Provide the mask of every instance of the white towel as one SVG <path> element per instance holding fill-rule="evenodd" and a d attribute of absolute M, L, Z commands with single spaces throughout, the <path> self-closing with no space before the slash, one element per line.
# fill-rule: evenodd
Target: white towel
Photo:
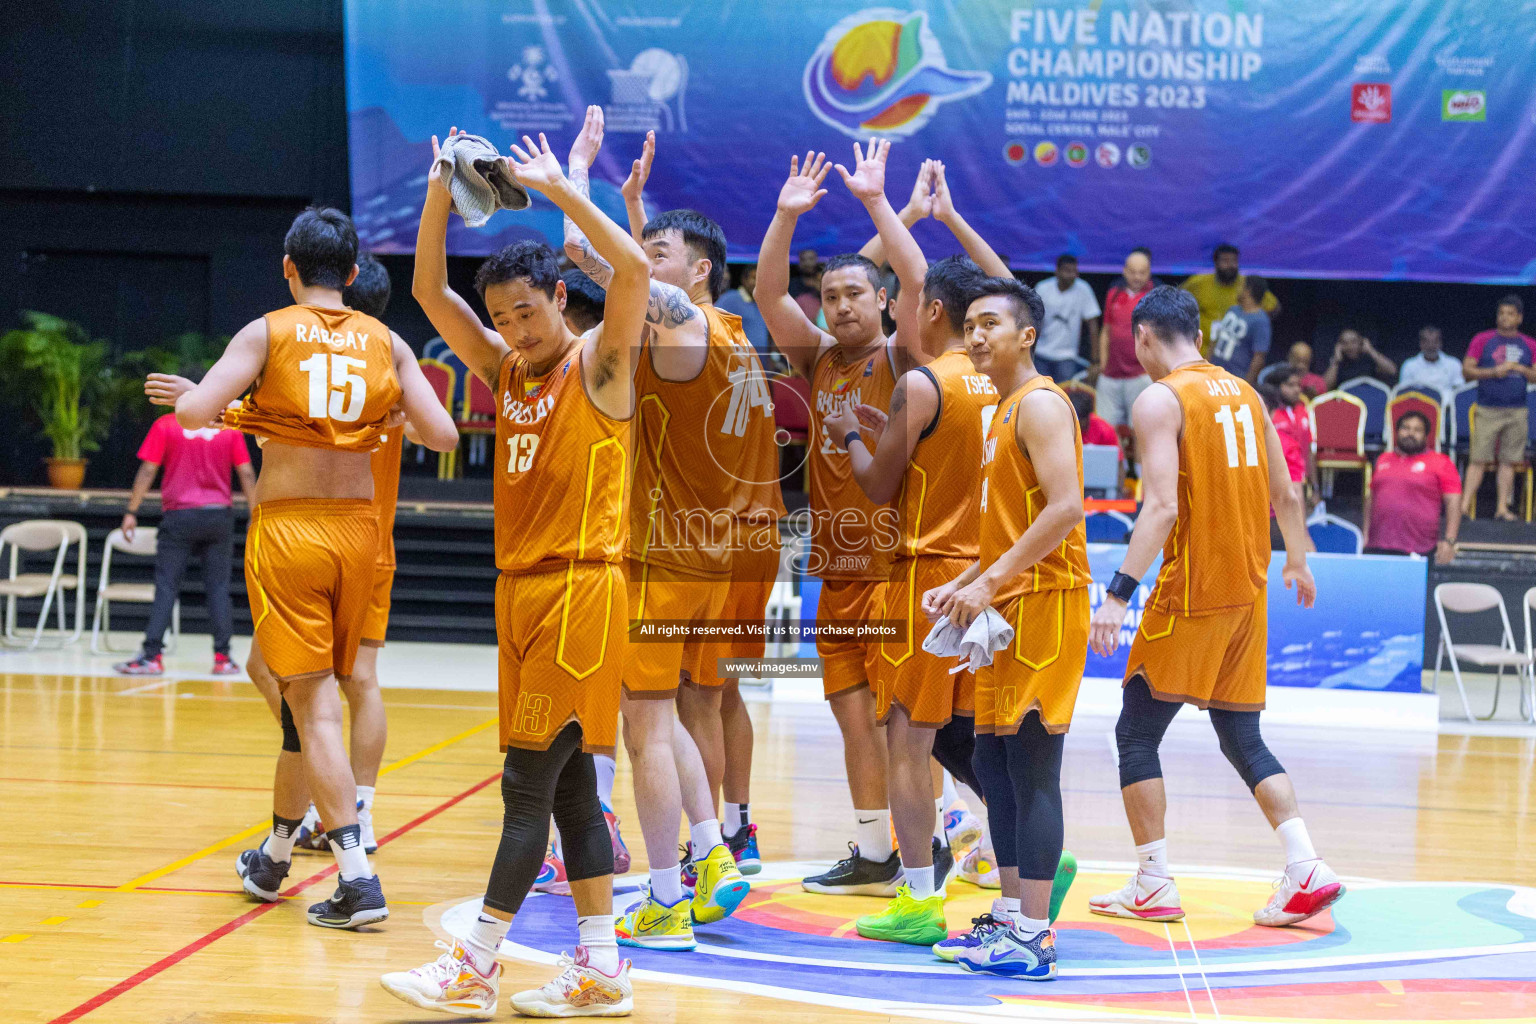
<path fill-rule="evenodd" d="M 998 612 L 989 607 L 963 631 L 945 618 L 936 623 L 922 644 L 924 651 L 939 657 L 959 657 L 959 664 L 950 670 L 950 675 L 992 664 L 994 652 L 1005 649 L 1013 640 L 1014 630 Z"/>
<path fill-rule="evenodd" d="M 445 180 L 453 201 L 453 209 L 459 213 L 468 227 L 478 227 L 486 223 L 497 209 L 522 210 L 530 206 L 530 199 L 525 188 L 512 177 L 505 160 L 490 141 L 480 136 L 462 133 L 448 138 L 440 148 L 437 164 L 440 176 Z"/>

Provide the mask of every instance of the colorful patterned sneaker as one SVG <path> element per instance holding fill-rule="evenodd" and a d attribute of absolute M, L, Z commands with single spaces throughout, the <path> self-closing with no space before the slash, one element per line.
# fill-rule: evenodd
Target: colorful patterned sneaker
<path fill-rule="evenodd" d="M 1253 915 L 1255 924 L 1268 927 L 1283 927 L 1299 923 L 1325 910 L 1344 896 L 1346 891 L 1338 876 L 1320 859 L 1288 865 L 1284 874 L 1275 884 L 1275 891 L 1267 905 Z"/>
<path fill-rule="evenodd" d="M 859 917 L 856 922 L 857 934 L 866 938 L 920 945 L 933 946 L 948 936 L 943 906 L 943 897 L 937 893 L 926 899 L 915 899 L 908 884 L 901 884 L 895 897 L 881 913 Z"/>
<path fill-rule="evenodd" d="M 1001 889 L 1000 875 L 993 851 L 988 843 L 983 842 L 973 847 L 961 858 L 958 871 L 958 877 L 979 887 L 990 889 Z"/>
<path fill-rule="evenodd" d="M 690 901 L 687 895 L 671 908 L 659 902 L 652 894 L 648 893 L 644 899 L 633 906 L 616 923 L 615 928 L 618 944 L 654 949 L 675 951 L 695 949 L 696 943 L 690 913 Z"/>
<path fill-rule="evenodd" d="M 1163 922 L 1179 921 L 1184 916 L 1177 887 L 1172 879 L 1138 871 L 1123 888 L 1114 892 L 1090 898 L 1089 907 L 1091 912 L 1105 916 Z"/>
<path fill-rule="evenodd" d="M 319 819 L 318 811 L 311 803 L 301 822 L 295 841 L 295 849 L 310 851 L 329 851 L 329 843 L 325 836 L 325 830 Z"/>
<path fill-rule="evenodd" d="M 762 866 L 756 837 L 757 824 L 749 824 L 727 839 L 727 844 L 737 864 L 738 868 L 743 875 L 759 874 Z"/>
<path fill-rule="evenodd" d="M 972 929 L 968 932 L 950 936 L 934 944 L 932 948 L 935 955 L 944 961 L 954 962 L 959 951 L 979 947 L 993 932 L 1000 928 L 1007 928 L 1009 919 L 1000 899 L 993 901 L 991 912 L 972 919 Z"/>
<path fill-rule="evenodd" d="M 966 851 L 982 839 L 984 832 L 983 826 L 979 818 L 963 805 L 959 805 L 944 813 L 944 831 L 951 847 L 957 851 Z"/>
<path fill-rule="evenodd" d="M 164 674 L 162 655 L 146 655 L 141 652 L 135 659 L 113 665 L 115 673 L 131 676 L 159 676 Z"/>
<path fill-rule="evenodd" d="M 697 867 L 694 862 L 691 842 L 685 842 L 680 848 L 680 877 L 683 888 L 691 890 L 697 886 Z"/>
<path fill-rule="evenodd" d="M 693 864 L 697 875 L 691 907 L 694 922 L 702 924 L 715 923 L 731 915 L 748 895 L 751 885 L 743 878 L 729 847 L 722 843 L 710 850 L 707 856 Z"/>
<path fill-rule="evenodd" d="M 237 675 L 242 672 L 241 666 L 236 663 L 226 654 L 215 652 L 211 674 L 218 676 L 226 676 Z"/>
<path fill-rule="evenodd" d="M 379 879 L 375 876 L 350 880 L 338 880 L 336 889 L 329 899 L 310 906 L 307 915 L 309 923 L 322 927 L 337 929 L 354 929 L 363 925 L 385 920 L 389 914 Z"/>
<path fill-rule="evenodd" d="M 623 875 L 629 871 L 631 864 L 631 856 L 620 834 L 619 825 L 619 817 L 604 804 L 603 809 L 604 815 L 610 834 L 614 863 L 614 875 Z"/>
<path fill-rule="evenodd" d="M 1030 936 L 1021 935 L 1016 927 L 1009 926 L 995 930 L 981 945 L 957 953 L 955 962 L 968 972 L 989 974 L 1031 981 L 1051 981 L 1057 977 L 1056 955 L 1054 931 L 1050 928 Z"/>
<path fill-rule="evenodd" d="M 241 878 L 244 891 L 264 902 L 274 902 L 280 899 L 280 890 L 290 868 L 290 862 L 276 862 L 266 855 L 263 847 L 243 851 L 237 859 L 237 875 Z"/>
<path fill-rule="evenodd" d="M 551 852 L 546 857 L 532 887 L 534 891 L 557 895 L 569 896 L 571 892 L 562 860 Z"/>
<path fill-rule="evenodd" d="M 514 994 L 509 1001 L 513 1009 L 524 1015 L 543 1018 L 566 1017 L 613 1017 L 630 1015 L 633 1008 L 633 992 L 629 977 L 631 961 L 621 960 L 615 974 L 607 974 L 590 965 L 586 948 L 578 946 L 574 956 L 562 954 L 558 964 L 561 973 L 542 987 Z"/>
<path fill-rule="evenodd" d="M 462 1016 L 488 1019 L 495 1016 L 499 999 L 499 980 L 502 970 L 500 962 L 494 964 L 490 973 L 483 975 L 476 970 L 466 950 L 458 941 L 451 945 L 440 941 L 435 945 L 447 951 L 434 962 L 405 972 L 391 972 L 380 977 L 381 986 L 392 995 L 416 1007 Z"/>
<path fill-rule="evenodd" d="M 856 845 L 849 843 L 850 855 L 837 863 L 827 872 L 802 879 L 802 889 L 818 894 L 890 896 L 899 884 L 902 872 L 899 855 L 894 853 L 884 861 L 872 861 L 861 856 Z"/>
<path fill-rule="evenodd" d="M 1049 920 L 1053 925 L 1059 914 L 1062 904 L 1076 877 L 1077 871 L 1077 862 L 1075 856 L 1069 851 L 1063 850 L 1053 882 L 1053 886 L 1049 906 Z"/>

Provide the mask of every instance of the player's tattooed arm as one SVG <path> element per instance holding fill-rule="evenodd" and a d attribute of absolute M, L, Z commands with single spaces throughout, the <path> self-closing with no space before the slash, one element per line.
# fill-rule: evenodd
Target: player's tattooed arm
<path fill-rule="evenodd" d="M 699 317 L 701 313 L 680 288 L 652 280 L 651 284 L 646 319 L 648 323 L 662 330 L 671 330 L 682 326 Z"/>
<path fill-rule="evenodd" d="M 600 150 L 603 138 L 604 120 L 600 107 L 593 106 L 588 108 L 582 129 L 573 142 L 569 155 L 567 176 L 572 189 L 590 201 L 590 167 Z M 608 288 L 613 276 L 613 267 L 597 253 L 587 236 L 568 214 L 564 219 L 564 249 L 574 264 L 601 287 Z"/>

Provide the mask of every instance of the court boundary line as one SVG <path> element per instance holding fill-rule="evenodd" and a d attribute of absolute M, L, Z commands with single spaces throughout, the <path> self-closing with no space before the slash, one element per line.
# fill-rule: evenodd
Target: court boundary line
<path fill-rule="evenodd" d="M 1189 926 L 1187 917 L 1181 917 L 1180 921 L 1184 928 L 1192 954 L 1209 998 L 1214 1016 L 1217 1020 L 1221 1020 L 1221 1015 L 1197 948 L 1196 944 Z"/>
<path fill-rule="evenodd" d="M 1176 968 L 1182 991 L 1185 996 L 1190 1013 L 1191 1020 L 1197 1023 L 1199 1019 L 1193 1007 L 1193 1001 L 1186 982 L 1184 972 L 1179 960 L 1169 923 L 1164 922 L 1165 935 L 1167 939 L 1169 948 Z"/>

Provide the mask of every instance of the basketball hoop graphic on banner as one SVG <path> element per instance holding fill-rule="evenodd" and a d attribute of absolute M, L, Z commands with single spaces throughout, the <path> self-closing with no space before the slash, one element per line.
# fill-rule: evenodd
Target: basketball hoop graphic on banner
<path fill-rule="evenodd" d="M 608 130 L 630 132 L 687 130 L 685 93 L 688 77 L 688 65 L 684 56 L 658 48 L 650 48 L 638 53 L 628 69 L 611 69 L 607 71 L 610 83 L 611 101 L 605 112 Z"/>

